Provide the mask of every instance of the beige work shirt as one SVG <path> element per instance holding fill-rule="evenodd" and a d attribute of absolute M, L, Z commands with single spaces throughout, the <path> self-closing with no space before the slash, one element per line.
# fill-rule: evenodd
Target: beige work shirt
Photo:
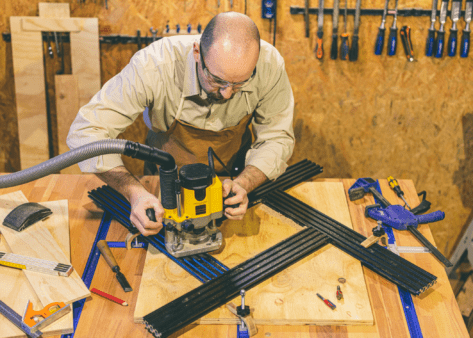
<path fill-rule="evenodd" d="M 245 165 L 257 166 L 269 179 L 274 179 L 284 172 L 294 147 L 293 119 L 294 99 L 283 58 L 273 46 L 262 40 L 260 54 L 256 67 L 257 71 L 255 77 L 228 101 L 222 104 L 208 104 L 206 93 L 202 90 L 198 81 L 196 63 L 193 57 L 193 42 L 200 42 L 200 35 L 193 36 L 178 36 L 162 38 L 136 53 L 128 64 L 122 71 L 107 82 L 91 101 L 80 109 L 76 118 L 72 124 L 67 139 L 67 145 L 72 149 L 98 140 L 115 138 L 127 128 L 141 113 L 149 128 L 159 134 L 168 130 L 180 109 L 179 120 L 203 129 L 218 131 L 238 124 L 242 118 L 255 112 L 252 124 L 255 137 L 255 141 L 247 153 Z M 104 172 L 124 164 L 120 155 L 111 154 L 97 157 L 78 163 L 83 172 Z M 178 107 L 183 97 L 183 107 Z"/>

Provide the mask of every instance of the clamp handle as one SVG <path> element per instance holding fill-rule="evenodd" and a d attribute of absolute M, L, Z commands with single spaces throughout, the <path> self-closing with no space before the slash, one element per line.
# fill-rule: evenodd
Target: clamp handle
<path fill-rule="evenodd" d="M 417 221 L 419 224 L 430 223 L 442 220 L 445 218 L 445 213 L 442 211 L 439 210 L 437 211 L 430 213 L 416 216 Z"/>

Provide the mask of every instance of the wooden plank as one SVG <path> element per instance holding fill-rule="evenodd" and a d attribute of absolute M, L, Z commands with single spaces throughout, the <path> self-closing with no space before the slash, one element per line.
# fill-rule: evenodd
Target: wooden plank
<path fill-rule="evenodd" d="M 70 150 L 66 143 L 67 136 L 71 125 L 75 118 L 80 107 L 79 104 L 79 97 L 78 82 L 75 75 L 56 75 L 55 77 L 57 122 L 58 126 L 58 138 L 59 154 L 62 154 Z M 61 174 L 81 174 L 81 170 L 77 164 L 61 170 Z"/>
<path fill-rule="evenodd" d="M 257 324 L 274 325 L 373 325 L 373 317 L 361 265 L 358 261 L 334 247 L 328 244 L 324 249 L 318 251 L 247 292 L 246 301 L 253 310 L 253 316 Z M 243 221 L 226 222 L 221 228 L 225 239 L 225 247 L 214 255 L 218 259 L 228 266 L 232 267 L 299 231 L 302 228 L 281 217 L 267 207 L 258 207 L 248 211 Z M 135 311 L 135 321 L 139 322 L 143 316 L 201 284 L 154 248 L 149 248 L 143 272 L 142 281 Z M 348 226 L 352 227 L 342 183 L 304 183 L 291 191 L 292 194 Z M 199 324 L 235 324 L 239 322 L 224 306 L 199 320 Z M 339 277 L 345 277 L 348 281 L 341 286 L 346 297 L 342 302 L 337 301 L 335 295 Z M 338 306 L 335 311 L 330 310 L 316 295 L 317 292 L 332 300 Z M 240 303 L 237 297 L 233 302 Z"/>
<path fill-rule="evenodd" d="M 70 33 L 71 45 L 71 54 L 72 72 L 76 77 L 78 81 L 79 91 L 79 106 L 83 106 L 88 103 L 93 96 L 101 89 L 100 66 L 100 56 L 99 35 L 98 18 L 92 18 L 90 19 L 84 19 L 82 29 L 79 33 Z"/>
<path fill-rule="evenodd" d="M 77 33 L 83 30 L 86 25 L 87 25 L 87 21 L 95 21 L 98 19 L 88 18 L 55 18 L 51 17 L 47 18 L 37 17 L 19 17 L 21 21 L 21 27 L 23 31 L 30 32 L 52 31 L 61 32 L 72 32 Z"/>
<path fill-rule="evenodd" d="M 13 253 L 56 261 L 69 263 L 70 261 L 58 245 L 56 241 L 47 228 L 42 223 L 49 222 L 47 220 L 36 224 L 21 232 L 17 232 L 0 224 L 0 229 L 6 242 L 11 249 Z M 90 292 L 85 286 L 76 270 L 68 278 L 64 277 L 52 276 L 29 271 L 23 271 L 39 298 L 43 306 L 53 302 L 63 302 L 67 304 L 90 296 Z M 17 206 L 28 201 L 22 192 L 16 192 L 0 196 L 0 220 L 2 221 L 11 210 Z"/>
<path fill-rule="evenodd" d="M 469 337 L 465 324 L 462 319 L 460 310 L 449 281 L 444 266 L 431 254 L 401 254 L 402 257 L 431 273 L 438 277 L 437 282 L 426 294 L 413 299 L 420 326 L 424 337 Z M 399 180 L 400 188 L 405 192 L 405 198 L 412 207 L 417 206 L 420 202 L 416 192 L 415 186 L 411 180 Z M 394 230 L 397 245 L 402 246 L 422 246 L 410 232 L 406 231 L 398 231 Z M 386 180 L 380 180 L 381 191 L 386 198 L 394 204 L 404 204 L 396 195 L 389 186 Z M 428 224 L 423 224 L 418 226 L 419 231 L 434 245 L 435 243 Z M 448 222 L 448 215 L 446 215 L 446 219 L 442 221 L 430 224 L 433 227 L 443 222 Z M 439 312 L 444 313 L 444 317 L 440 319 L 434 315 Z M 429 212 L 437 210 L 434 205 Z"/>
<path fill-rule="evenodd" d="M 41 32 L 27 32 L 21 29 L 21 17 L 10 17 L 10 21 L 12 40 L 12 49 L 16 99 L 18 121 L 20 156 L 21 169 L 28 168 L 45 161 L 49 159 L 48 134 L 46 102 L 45 92 L 42 41 Z"/>
<path fill-rule="evenodd" d="M 49 3 L 41 2 L 38 4 L 39 10 L 39 16 L 42 17 L 55 17 L 53 18 L 62 17 L 70 17 L 70 8 L 69 3 Z"/>
<path fill-rule="evenodd" d="M 22 314 L 29 299 L 33 304 L 33 308 L 37 310 L 43 307 L 39 299 L 23 271 L 4 267 L 0 267 L 0 285 L 2 300 L 18 313 Z M 51 209 L 53 213 L 44 225 L 48 228 L 58 244 L 66 256 L 70 258 L 69 231 L 69 225 L 67 221 L 68 215 L 68 203 L 66 199 L 61 201 L 47 202 L 40 202 L 45 206 Z M 45 336 L 67 334 L 73 332 L 73 316 L 72 312 L 41 330 Z M 4 317 L 0 315 L 0 338 L 9 338 L 24 337 L 24 334 L 12 324 Z M 0 250 L 11 251 L 5 240 L 0 241 Z"/>

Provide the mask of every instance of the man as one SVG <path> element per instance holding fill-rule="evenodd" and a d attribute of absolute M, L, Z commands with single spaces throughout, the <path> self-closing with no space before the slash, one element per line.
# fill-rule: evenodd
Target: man
<path fill-rule="evenodd" d="M 274 179 L 284 172 L 294 147 L 294 137 L 292 128 L 294 100 L 282 57 L 273 46 L 261 40 L 255 23 L 245 15 L 233 12 L 218 14 L 211 20 L 201 36 L 178 36 L 166 38 L 157 41 L 135 54 L 128 65 L 117 75 L 105 84 L 89 103 L 81 108 L 69 132 L 67 143 L 71 149 L 95 141 L 108 138 L 115 138 L 142 113 L 150 130 L 146 143 L 168 152 L 174 157 L 179 168 L 188 163 L 207 163 L 207 150 L 210 145 L 228 167 L 240 159 L 245 161 L 245 168 L 233 181 L 228 179 L 223 182 L 224 198 L 231 191 L 237 194 L 224 202 L 228 205 L 239 204 L 238 208 L 225 208 L 224 213 L 228 219 L 243 219 L 248 203 L 247 194 L 268 179 Z M 82 172 L 93 172 L 106 183 L 124 195 L 130 202 L 132 208 L 130 218 L 134 225 L 146 236 L 156 234 L 162 227 L 163 208 L 157 197 L 147 191 L 132 174 L 126 170 L 119 155 L 104 155 L 79 163 Z M 155 210 L 157 222 L 150 221 L 145 212 L 149 207 Z M 252 122 L 254 143 L 249 127 Z"/>

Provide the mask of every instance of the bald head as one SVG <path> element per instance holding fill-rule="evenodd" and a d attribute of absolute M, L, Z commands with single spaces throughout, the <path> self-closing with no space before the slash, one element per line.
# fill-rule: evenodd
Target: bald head
<path fill-rule="evenodd" d="M 252 74 L 258 60 L 260 48 L 260 37 L 258 29 L 253 21 L 247 16 L 243 14 L 234 12 L 228 12 L 216 15 L 209 23 L 206 27 L 202 35 L 200 45 L 202 54 L 211 73 L 229 82 L 239 82 L 248 79 Z"/>
<path fill-rule="evenodd" d="M 230 41 L 236 49 L 245 49 L 251 42 L 260 44 L 260 35 L 257 27 L 251 18 L 243 14 L 235 12 L 227 12 L 216 15 L 209 23 L 204 30 L 201 39 L 201 44 L 204 54 L 208 54 L 211 47 L 216 44 L 221 44 Z"/>

